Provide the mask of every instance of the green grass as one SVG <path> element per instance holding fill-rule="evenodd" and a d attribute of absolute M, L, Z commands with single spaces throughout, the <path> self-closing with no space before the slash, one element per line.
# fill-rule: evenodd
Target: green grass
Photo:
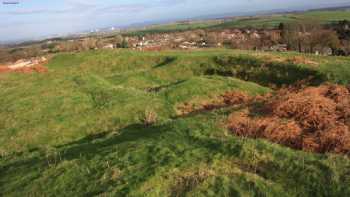
<path fill-rule="evenodd" d="M 288 15 L 275 15 L 273 16 L 266 16 L 247 18 L 237 19 L 213 26 L 212 28 L 216 29 L 235 28 L 273 28 L 277 27 L 281 23 L 288 23 L 296 21 L 296 19 Z"/>
<path fill-rule="evenodd" d="M 350 20 L 350 11 L 348 10 L 344 10 L 342 11 L 317 11 L 307 12 L 302 15 L 302 18 L 307 18 L 316 19 L 327 22 L 331 22 L 343 20 Z"/>
<path fill-rule="evenodd" d="M 216 25 L 220 23 L 220 21 L 216 20 L 210 20 L 206 21 L 193 21 L 189 23 L 183 23 L 179 22 L 175 23 L 160 25 L 155 25 L 145 28 L 147 29 L 141 30 L 133 31 L 126 33 L 126 35 L 133 36 L 142 36 L 148 34 L 167 33 L 182 31 L 185 31 L 199 29 L 204 29 Z"/>
<path fill-rule="evenodd" d="M 178 51 L 152 52 L 140 52 L 125 50 L 108 50 L 94 51 L 72 54 L 60 54 L 54 57 L 47 66 L 50 72 L 44 74 L 0 74 L 0 196 L 218 196 L 280 196 L 282 192 L 286 196 L 348 196 L 350 180 L 350 158 L 339 155 L 321 155 L 297 151 L 261 140 L 251 140 L 234 137 L 223 127 L 223 122 L 235 108 L 228 108 L 181 117 L 176 114 L 176 106 L 185 102 L 198 102 L 212 99 L 229 90 L 244 91 L 251 95 L 264 94 L 271 91 L 266 85 L 271 84 L 278 85 L 290 83 L 295 80 L 316 76 L 315 84 L 329 81 L 345 84 L 349 83 L 350 59 L 345 57 L 319 57 L 310 55 L 303 57 L 318 62 L 318 66 L 277 61 L 277 59 L 286 59 L 302 55 L 295 53 L 261 53 L 245 51 L 215 49 L 189 52 Z M 157 124 L 148 127 L 142 124 L 141 119 L 147 109 L 156 112 L 158 117 Z M 262 64 L 268 65 L 270 69 L 265 72 L 258 66 Z M 271 71 L 282 71 L 277 75 Z"/>

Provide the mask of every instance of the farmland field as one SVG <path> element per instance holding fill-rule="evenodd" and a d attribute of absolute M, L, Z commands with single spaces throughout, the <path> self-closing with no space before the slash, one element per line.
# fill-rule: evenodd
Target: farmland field
<path fill-rule="evenodd" d="M 350 11 L 309 11 L 302 13 L 280 14 L 276 14 L 268 16 L 253 17 L 234 20 L 213 26 L 215 28 L 245 28 L 249 27 L 256 28 L 270 28 L 277 27 L 281 23 L 295 22 L 308 20 L 321 22 L 322 23 L 329 23 L 338 21 L 343 20 L 350 20 Z"/>
<path fill-rule="evenodd" d="M 144 30 L 133 31 L 126 34 L 129 35 L 143 35 L 148 34 L 165 33 L 169 33 L 179 31 L 183 31 L 199 29 L 204 29 L 209 28 L 215 25 L 219 25 L 220 24 L 220 20 L 209 20 L 205 21 L 201 21 L 183 22 L 178 23 L 180 22 L 170 24 L 156 25 L 155 25 L 148 27 Z"/>
<path fill-rule="evenodd" d="M 347 155 L 310 153 L 292 149 L 260 139 L 241 138 L 231 134 L 223 124 L 229 114 L 238 109 L 234 106 L 183 114 L 179 108 L 185 103 L 201 104 L 215 98 L 228 91 L 240 91 L 252 96 L 273 93 L 275 88 L 312 77 L 311 86 L 329 82 L 347 85 L 350 79 L 350 57 L 324 57 L 294 53 L 269 53 L 213 49 L 193 51 L 138 52 L 130 50 L 101 50 L 70 54 L 66 53 L 56 55 L 47 65 L 49 72 L 28 74 L 10 73 L 0 74 L 0 196 L 191 196 L 278 196 L 282 193 L 286 196 L 350 196 L 350 159 Z M 156 118 L 152 124 L 145 124 L 145 119 L 150 112 Z M 260 69 L 260 65 L 266 65 L 275 72 Z M 231 65 L 240 65 L 234 71 Z"/>
<path fill-rule="evenodd" d="M 338 21 L 343 20 L 350 20 L 350 11 L 346 10 L 336 10 L 332 11 L 309 11 L 298 13 L 277 14 L 257 16 L 251 17 L 239 17 L 226 21 L 214 20 L 193 22 L 188 24 L 178 23 L 163 25 L 152 26 L 144 30 L 137 31 L 128 33 L 128 35 L 141 35 L 153 33 L 166 33 L 180 31 L 184 31 L 196 29 L 214 29 L 237 28 L 273 28 L 277 27 L 281 23 L 285 23 L 303 21 L 307 20 L 316 21 L 323 23 L 329 23 Z"/>

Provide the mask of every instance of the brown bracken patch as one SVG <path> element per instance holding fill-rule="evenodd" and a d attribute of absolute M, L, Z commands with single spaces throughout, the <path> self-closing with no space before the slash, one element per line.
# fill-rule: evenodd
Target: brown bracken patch
<path fill-rule="evenodd" d="M 254 138 L 263 138 L 279 144 L 285 145 L 292 148 L 302 150 L 313 152 L 324 153 L 328 152 L 350 154 L 350 93 L 349 89 L 344 86 L 327 84 L 316 87 L 305 87 L 300 89 L 292 88 L 285 88 L 278 91 L 273 95 L 251 99 L 246 105 L 247 109 L 245 112 L 231 114 L 228 119 L 227 128 L 234 134 L 238 136 Z"/>

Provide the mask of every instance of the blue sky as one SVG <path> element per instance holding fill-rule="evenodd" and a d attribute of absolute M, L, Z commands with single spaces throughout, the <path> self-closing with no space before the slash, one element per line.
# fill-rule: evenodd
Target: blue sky
<path fill-rule="evenodd" d="M 309 7 L 322 6 L 332 4 L 350 3 L 350 0 L 247 0 L 146 0 L 49 0 L 0 0 L 0 42 L 11 41 L 23 39 L 34 39 L 49 35 L 71 33 L 89 29 L 106 27 L 111 26 L 121 26 L 148 21 L 152 21 L 173 20 L 213 14 L 228 13 L 239 14 L 243 12 L 250 12 L 277 9 L 291 9 Z M 7 2 L 19 1 L 19 4 L 13 5 L 6 5 L 2 3 Z"/>

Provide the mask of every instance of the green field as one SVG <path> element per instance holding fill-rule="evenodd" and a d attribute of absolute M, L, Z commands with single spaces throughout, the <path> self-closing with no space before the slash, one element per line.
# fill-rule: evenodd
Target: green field
<path fill-rule="evenodd" d="M 317 21 L 323 23 L 328 23 L 335 22 L 343 20 L 350 20 L 350 11 L 307 11 L 309 12 L 290 14 L 278 14 L 267 16 L 253 17 L 249 17 L 230 21 L 219 24 L 210 28 L 250 28 L 248 27 L 255 28 L 273 28 L 277 27 L 281 23 L 288 23 L 302 21 Z"/>
<path fill-rule="evenodd" d="M 199 103 L 216 97 L 229 90 L 238 90 L 253 95 L 260 95 L 273 91 L 269 87 L 287 84 L 313 76 L 312 84 L 317 85 L 326 82 L 345 84 L 350 83 L 350 57 L 322 57 L 292 53 L 265 53 L 230 50 L 209 50 L 186 52 L 181 51 L 147 52 L 139 52 L 128 50 L 100 50 L 71 54 L 59 54 L 49 61 L 49 73 L 19 74 L 0 74 L 0 196 L 282 196 L 350 196 L 350 159 L 346 156 L 327 154 L 321 155 L 294 150 L 262 140 L 243 139 L 232 135 L 223 127 L 223 122 L 235 108 L 226 108 L 187 115 L 177 114 L 177 107 L 186 102 Z M 142 120 L 148 110 L 157 114 L 157 122 L 149 127 L 143 124 Z M 300 56 L 316 63 L 311 65 L 289 61 L 295 56 Z M 269 65 L 270 70 L 261 70 L 260 64 Z"/>
<path fill-rule="evenodd" d="M 346 10 L 339 10 L 335 11 L 308 11 L 299 13 L 276 14 L 263 16 L 245 17 L 237 17 L 233 19 L 224 22 L 221 20 L 195 21 L 191 23 L 176 23 L 161 25 L 151 26 L 145 29 L 146 30 L 133 31 L 126 34 L 127 35 L 133 36 L 149 34 L 166 33 L 191 30 L 198 29 L 206 29 L 213 30 L 217 29 L 234 28 L 276 28 L 281 23 L 288 23 L 308 20 L 321 22 L 322 23 L 328 23 L 335 22 L 343 20 L 350 20 L 350 11 Z"/>
<path fill-rule="evenodd" d="M 146 29 L 142 30 L 132 31 L 125 34 L 129 36 L 134 36 L 150 34 L 164 33 L 168 33 L 175 32 L 192 30 L 201 29 L 206 29 L 212 27 L 221 23 L 220 20 L 209 20 L 207 21 L 194 21 L 187 23 L 180 22 L 168 24 L 160 25 L 154 25 L 146 28 Z"/>

